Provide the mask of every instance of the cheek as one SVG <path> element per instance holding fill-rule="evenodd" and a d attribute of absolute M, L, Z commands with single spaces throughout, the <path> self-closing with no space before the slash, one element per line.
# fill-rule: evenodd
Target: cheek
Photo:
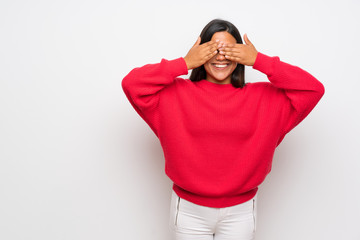
<path fill-rule="evenodd" d="M 209 63 L 205 63 L 204 66 L 206 72 L 209 72 L 210 70 L 210 64 Z"/>
<path fill-rule="evenodd" d="M 237 64 L 236 63 L 232 63 L 231 69 L 231 73 L 234 71 L 237 66 Z"/>

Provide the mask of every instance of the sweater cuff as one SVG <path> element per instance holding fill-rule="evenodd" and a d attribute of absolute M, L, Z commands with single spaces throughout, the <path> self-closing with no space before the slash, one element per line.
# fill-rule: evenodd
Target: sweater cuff
<path fill-rule="evenodd" d="M 259 52 L 258 52 L 254 65 L 253 64 L 253 69 L 255 69 L 265 74 L 268 74 L 272 67 L 272 65 L 274 57 L 271 57 Z"/>
<path fill-rule="evenodd" d="M 168 61 L 168 66 L 171 73 L 171 74 L 174 78 L 183 75 L 187 75 L 188 73 L 188 71 L 186 63 L 183 57 L 181 57 L 176 59 Z"/>

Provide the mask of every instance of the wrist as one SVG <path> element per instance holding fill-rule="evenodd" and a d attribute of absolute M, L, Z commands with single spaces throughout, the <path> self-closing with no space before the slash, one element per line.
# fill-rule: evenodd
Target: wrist
<path fill-rule="evenodd" d="M 256 51 L 254 55 L 253 60 L 251 65 L 252 67 L 255 63 L 258 55 L 258 51 Z"/>
<path fill-rule="evenodd" d="M 188 70 L 191 70 L 192 68 L 192 67 L 189 61 L 185 55 L 184 60 L 185 62 Z"/>

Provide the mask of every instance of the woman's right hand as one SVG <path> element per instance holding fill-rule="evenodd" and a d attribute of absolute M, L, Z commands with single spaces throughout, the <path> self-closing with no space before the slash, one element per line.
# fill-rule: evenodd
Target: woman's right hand
<path fill-rule="evenodd" d="M 218 49 L 220 46 L 219 40 L 215 41 L 211 41 L 204 43 L 200 45 L 201 39 L 199 36 L 196 42 L 184 58 L 185 61 L 187 66 L 188 70 L 196 68 L 202 65 L 218 53 Z"/>

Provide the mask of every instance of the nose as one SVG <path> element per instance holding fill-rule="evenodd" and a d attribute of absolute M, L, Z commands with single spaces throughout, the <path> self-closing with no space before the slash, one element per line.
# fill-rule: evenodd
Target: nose
<path fill-rule="evenodd" d="M 216 55 L 216 60 L 221 61 L 226 60 L 225 56 L 219 53 Z"/>

